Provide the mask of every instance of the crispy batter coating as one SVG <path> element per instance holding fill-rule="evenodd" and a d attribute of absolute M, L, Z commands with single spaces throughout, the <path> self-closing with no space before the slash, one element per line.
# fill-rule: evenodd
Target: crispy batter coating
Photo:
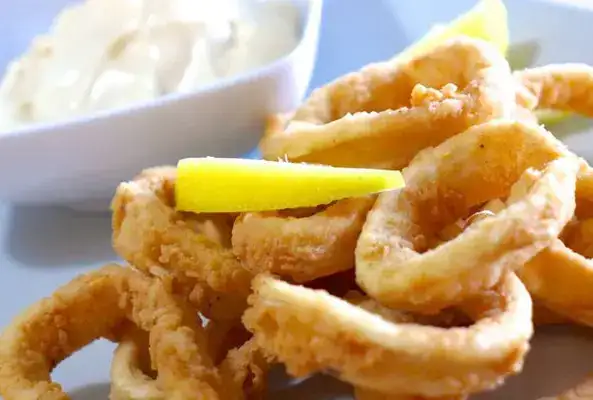
<path fill-rule="evenodd" d="M 208 350 L 216 357 L 221 357 L 221 362 L 215 362 L 225 388 L 224 399 L 233 400 L 253 400 L 262 398 L 266 384 L 266 377 L 269 364 L 267 360 L 249 336 L 240 322 L 231 323 L 227 321 L 219 322 L 210 321 L 206 328 Z M 111 371 L 111 387 L 110 400 L 163 400 L 168 399 L 167 395 L 162 389 L 158 380 L 154 380 L 154 374 L 146 360 L 149 356 L 148 337 L 146 333 L 131 326 L 126 333 L 115 351 Z M 194 399 L 195 395 L 183 399 Z"/>
<path fill-rule="evenodd" d="M 520 371 L 532 332 L 531 316 L 532 306 L 530 296 L 516 276 L 508 273 L 496 287 L 472 300 L 477 303 L 466 310 L 476 322 L 472 327 L 445 328 L 407 323 L 394 323 L 320 290 L 313 290 L 289 284 L 264 275 L 257 277 L 254 285 L 255 293 L 250 298 L 250 306 L 243 318 L 246 327 L 253 332 L 258 344 L 286 365 L 289 372 L 297 377 L 320 371 L 329 371 L 340 378 L 355 385 L 386 393 L 397 393 L 433 397 L 470 393 L 495 387 L 502 383 L 504 377 Z"/>
<path fill-rule="evenodd" d="M 374 196 L 341 200 L 314 214 L 300 217 L 274 211 L 247 213 L 240 215 L 234 225 L 232 241 L 234 253 L 242 260 L 244 266 L 255 274 L 265 272 L 270 272 L 297 282 L 305 282 L 354 268 L 354 252 L 357 240 L 367 215 L 375 200 Z"/>
<path fill-rule="evenodd" d="M 510 117 L 516 114 L 515 91 L 508 63 L 498 51 L 484 41 L 460 37 L 443 44 L 432 51 L 403 64 L 391 61 L 369 65 L 357 72 L 348 74 L 313 92 L 308 100 L 290 117 L 280 116 L 270 122 L 267 132 L 260 144 L 264 158 L 274 160 L 279 158 L 293 161 L 357 167 L 365 166 L 403 168 L 416 153 L 426 147 L 433 146 L 473 125 L 494 119 Z"/>
<path fill-rule="evenodd" d="M 130 182 L 119 184 L 112 202 L 113 218 L 113 245 L 118 254 L 137 268 L 149 274 L 172 278 L 174 285 L 192 296 L 204 314 L 215 319 L 235 319 L 240 316 L 245 307 L 246 298 L 249 293 L 252 274 L 244 268 L 234 255 L 229 245 L 230 237 L 225 239 L 223 228 L 219 228 L 218 234 L 224 236 L 217 240 L 213 240 L 212 233 L 204 232 L 204 222 L 191 214 L 176 212 L 174 196 L 175 167 L 161 167 L 147 170 Z M 231 216 L 207 216 L 213 224 L 213 218 L 224 219 L 216 225 L 224 225 Z M 229 223 L 227 237 L 230 232 L 232 219 Z"/>
<path fill-rule="evenodd" d="M 59 384 L 51 381 L 50 372 L 60 362 L 76 351 L 98 338 L 117 338 L 119 329 L 130 322 L 148 333 L 149 337 L 151 362 L 158 375 L 157 379 L 169 399 L 199 398 L 204 399 L 218 399 L 222 389 L 220 379 L 212 368 L 212 364 L 203 346 L 205 342 L 203 333 L 196 321 L 195 314 L 166 290 L 160 281 L 149 278 L 131 269 L 110 265 L 95 271 L 80 276 L 57 290 L 54 294 L 33 305 L 13 321 L 0 336 L 0 393 L 5 400 L 50 399 L 68 399 Z"/>
<path fill-rule="evenodd" d="M 519 85 L 519 92 L 520 102 L 532 110 L 537 108 L 561 110 L 574 112 L 584 115 L 593 116 L 593 98 L 591 94 L 593 90 L 593 67 L 583 64 L 552 64 L 515 72 L 514 76 Z"/>
<path fill-rule="evenodd" d="M 514 270 L 553 242 L 573 214 L 575 205 L 574 194 L 576 175 L 582 163 L 567 152 L 551 134 L 539 127 L 511 121 L 498 121 L 474 127 L 450 139 L 438 147 L 419 154 L 404 172 L 406 187 L 399 190 L 380 194 L 359 238 L 356 253 L 357 282 L 370 296 L 391 307 L 431 313 L 455 304 L 495 285 L 508 270 Z M 527 169 L 526 175 L 536 174 L 538 178 L 525 195 L 496 216 L 478 222 L 453 239 L 433 249 L 428 244 L 437 241 L 439 232 L 446 226 L 471 213 L 472 208 L 490 200 L 506 196 Z"/>
<path fill-rule="evenodd" d="M 593 297 L 591 289 L 593 282 L 593 260 L 571 249 L 568 244 L 557 238 L 553 244 L 540 253 L 526 264 L 517 272 L 526 285 L 533 297 L 554 312 L 569 319 L 593 327 Z M 590 247 L 593 242 L 593 237 L 589 236 L 588 241 Z"/>

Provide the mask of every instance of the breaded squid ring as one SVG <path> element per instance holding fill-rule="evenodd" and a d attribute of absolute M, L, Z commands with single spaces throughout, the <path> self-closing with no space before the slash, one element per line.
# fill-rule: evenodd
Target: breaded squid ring
<path fill-rule="evenodd" d="M 369 299 L 362 303 L 354 303 L 369 311 L 377 313 L 383 317 L 393 322 L 404 323 L 425 323 L 430 322 L 431 324 L 443 327 L 450 326 L 454 326 L 458 323 L 463 323 L 455 313 L 449 313 L 432 316 L 415 315 L 383 307 Z M 462 394 L 448 396 L 430 397 L 397 394 L 395 393 L 385 394 L 361 387 L 354 387 L 355 400 L 463 400 L 469 397 L 467 394 Z M 563 324 L 567 323 L 567 319 L 556 314 L 538 304 L 533 303 L 533 322 L 535 326 Z"/>
<path fill-rule="evenodd" d="M 281 212 L 268 212 L 246 213 L 238 217 L 233 228 L 232 242 L 234 253 L 252 273 L 270 272 L 300 283 L 309 281 L 353 268 L 356 243 L 368 212 L 374 203 L 375 196 L 340 200 L 322 211 L 302 218 L 281 215 Z"/>
<path fill-rule="evenodd" d="M 555 239 L 553 243 L 516 271 L 532 295 L 539 303 L 552 312 L 560 316 L 593 327 L 593 297 L 590 293 L 590 286 L 593 282 L 593 263 L 590 258 L 590 252 L 593 247 L 593 237 L 592 233 L 593 221 L 589 216 L 591 212 L 587 200 L 591 200 L 590 196 L 593 185 L 593 177 L 589 169 L 580 177 L 575 194 L 577 206 L 575 212 L 576 221 L 572 221 L 559 238 Z"/>
<path fill-rule="evenodd" d="M 493 388 L 501 384 L 505 377 L 520 371 L 533 329 L 531 318 L 532 305 L 530 296 L 515 274 L 506 274 L 492 292 L 497 296 L 484 303 L 489 307 L 477 308 L 477 314 L 470 316 L 477 322 L 469 328 L 444 328 L 406 323 L 400 324 L 392 322 L 320 290 L 313 290 L 283 282 L 262 274 L 254 280 L 254 293 L 250 298 L 250 305 L 243 318 L 246 327 L 253 332 L 258 345 L 285 364 L 290 375 L 300 376 L 319 371 L 331 371 L 341 379 L 357 386 L 385 393 L 396 393 L 434 397 L 470 393 Z"/>
<path fill-rule="evenodd" d="M 545 66 L 514 72 L 514 76 L 518 84 L 519 90 L 518 101 L 531 110 L 540 108 L 544 109 L 569 111 L 587 116 L 593 117 L 593 67 L 588 65 L 580 64 L 553 64 Z M 583 175 L 583 179 L 579 179 L 577 190 L 580 194 L 577 199 L 578 205 L 582 218 L 593 218 L 593 169 L 588 169 Z"/>
<path fill-rule="evenodd" d="M 462 326 L 467 323 L 467 316 L 463 314 L 463 309 L 458 310 L 454 309 L 440 314 L 428 316 L 414 314 L 397 310 L 386 308 L 373 300 L 365 297 L 355 292 L 354 300 L 350 294 L 346 298 L 348 301 L 368 311 L 379 315 L 385 319 L 397 323 L 414 323 L 435 325 L 441 327 L 449 327 Z M 462 400 L 468 398 L 467 394 L 462 394 L 448 396 L 430 397 L 397 394 L 395 393 L 385 394 L 361 387 L 355 387 L 354 392 L 356 400 Z M 566 323 L 566 319 L 559 316 L 544 308 L 541 305 L 533 303 L 533 321 L 536 326 Z M 468 304 L 472 306 L 477 306 L 470 301 Z"/>
<path fill-rule="evenodd" d="M 593 176 L 589 168 L 581 174 L 576 190 L 576 217 L 584 217 L 588 219 L 570 223 L 562 234 L 562 240 L 557 239 L 555 244 L 538 254 L 522 268 L 517 271 L 522 276 L 527 288 L 531 288 L 534 293 L 541 290 L 540 282 L 545 282 L 545 294 L 549 297 L 543 302 L 563 311 L 556 312 L 543 305 L 542 301 L 535 299 L 533 309 L 533 320 L 535 325 L 565 324 L 569 322 L 574 312 L 569 301 L 574 302 L 580 309 L 590 307 L 591 296 L 579 298 L 589 299 L 589 303 L 583 303 L 577 299 L 584 291 L 585 285 L 593 283 L 587 275 L 593 265 L 590 261 L 588 270 L 582 262 L 584 258 L 590 258 L 593 247 L 593 221 L 591 217 L 590 198 L 593 187 Z M 539 400 L 568 400 L 587 399 L 593 397 L 593 379 L 589 377 L 580 384 L 556 397 L 546 397 Z M 572 271 L 583 268 L 580 272 L 584 275 L 575 277 L 575 281 L 566 281 L 556 280 L 556 274 L 560 275 L 564 274 L 566 262 L 570 263 L 571 253 L 574 260 L 580 260 L 574 265 L 567 268 Z M 592 326 L 589 317 L 590 310 L 585 312 L 586 317 L 582 319 L 582 313 L 577 313 L 576 321 Z M 526 187 L 518 187 L 507 200 L 511 202 L 526 191 Z M 577 297 L 572 293 L 573 287 L 579 291 Z M 585 281 L 578 284 L 573 283 L 582 279 Z M 563 243 L 567 244 L 561 251 L 557 250 L 563 247 Z M 570 297 L 567 303 L 567 292 Z M 550 252 L 555 253 L 550 258 Z M 546 273 L 553 270 L 553 274 Z M 500 212 L 500 209 L 492 211 Z"/>
<path fill-rule="evenodd" d="M 504 210 L 507 206 L 506 202 L 500 199 L 496 199 L 488 202 L 478 211 L 465 220 L 445 228 L 450 236 L 449 240 L 451 240 L 460 234 L 471 225 L 485 218 L 489 218 Z M 571 322 L 568 318 L 560 315 L 554 312 L 535 300 L 533 303 L 533 322 L 535 326 L 565 324 Z M 530 184 L 537 178 L 534 176 L 528 176 L 528 179 L 524 180 L 524 184 L 520 181 L 518 184 L 514 185 L 507 202 L 510 203 L 519 199 L 527 194 Z M 574 225 L 570 221 L 569 226 Z M 564 235 L 567 228 L 565 228 Z"/>
<path fill-rule="evenodd" d="M 519 82 L 519 102 L 533 110 L 539 108 L 569 111 L 593 117 L 593 98 L 591 94 L 593 90 L 593 67 L 583 64 L 552 64 L 544 66 L 514 72 L 515 79 Z"/>
<path fill-rule="evenodd" d="M 128 268 L 110 265 L 78 277 L 60 288 L 53 295 L 36 303 L 13 321 L 0 336 L 0 393 L 5 400 L 48 399 L 70 399 L 58 384 L 51 381 L 50 372 L 59 362 L 96 339 L 116 337 L 119 329 L 131 322 L 149 334 L 151 362 L 157 372 L 157 379 L 167 397 L 173 399 L 185 398 L 218 399 L 223 387 L 203 346 L 205 338 L 191 310 L 168 292 L 161 282 Z"/>
<path fill-rule="evenodd" d="M 406 186 L 400 190 L 380 194 L 374 207 L 368 216 L 356 248 L 356 271 L 358 284 L 372 297 L 392 308 L 431 313 L 453 305 L 494 285 L 506 271 L 516 269 L 552 242 L 572 216 L 575 208 L 574 191 L 576 175 L 581 165 L 551 134 L 542 128 L 517 122 L 497 121 L 474 127 L 450 139 L 436 148 L 421 153 L 404 172 Z M 470 214 L 472 208 L 492 199 L 506 196 L 524 172 L 538 174 L 538 179 L 525 196 L 494 217 L 480 220 L 454 239 L 432 249 L 427 247 L 444 227 Z"/>
<path fill-rule="evenodd" d="M 484 41 L 463 37 L 448 41 L 431 51 L 405 63 L 390 61 L 370 65 L 357 72 L 348 74 L 313 92 L 310 97 L 286 122 L 280 117 L 271 120 L 260 146 L 264 158 L 274 160 L 279 158 L 299 162 L 328 164 L 336 166 L 402 168 L 417 152 L 426 147 L 433 146 L 473 125 L 497 118 L 511 117 L 516 114 L 515 89 L 508 63 L 496 49 Z"/>
<path fill-rule="evenodd" d="M 520 277 L 535 299 L 554 312 L 571 320 L 589 326 L 593 326 L 593 293 L 591 289 L 593 284 L 593 261 L 570 248 L 571 244 L 569 239 L 565 243 L 558 238 L 553 244 L 540 253 L 517 271 Z M 588 237 L 589 244 L 593 247 L 593 237 Z"/>
<path fill-rule="evenodd" d="M 261 399 L 264 393 L 268 363 L 256 346 L 253 340 L 249 339 L 236 348 L 216 347 L 233 342 L 225 336 L 234 335 L 233 326 L 223 322 L 221 327 L 216 326 L 208 332 L 208 349 L 215 353 L 223 354 L 223 360 L 217 368 L 225 385 L 225 399 L 231 400 L 252 399 Z M 147 336 L 144 332 L 134 329 L 130 329 L 119 343 L 114 353 L 111 369 L 111 387 L 110 400 L 167 400 L 167 396 L 155 379 L 150 374 L 150 367 L 146 360 L 149 356 Z M 195 394 L 185 399 L 190 400 L 195 398 Z"/>
<path fill-rule="evenodd" d="M 193 215 L 175 211 L 174 189 L 176 172 L 175 167 L 161 167 L 145 170 L 134 181 L 121 183 L 118 187 L 112 202 L 113 245 L 117 253 L 127 261 L 142 271 L 157 276 L 169 276 L 174 280 L 174 284 L 193 294 L 194 302 L 207 317 L 215 319 L 235 319 L 240 316 L 246 305 L 246 299 L 250 291 L 251 273 L 244 268 L 234 255 L 231 248 L 216 241 L 196 228 Z"/>

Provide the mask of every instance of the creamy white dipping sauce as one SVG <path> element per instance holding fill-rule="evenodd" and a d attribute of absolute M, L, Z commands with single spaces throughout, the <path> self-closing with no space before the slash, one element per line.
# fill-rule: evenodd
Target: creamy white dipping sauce
<path fill-rule="evenodd" d="M 289 53 L 297 44 L 300 31 L 298 10 L 291 2 L 278 0 L 87 0 L 62 11 L 55 20 L 48 34 L 35 38 L 27 52 L 9 65 L 0 87 L 0 130 L 4 131 L 24 124 L 60 120 L 101 110 L 110 109 L 176 92 L 185 92 L 226 77 L 232 76 L 264 65 Z"/>

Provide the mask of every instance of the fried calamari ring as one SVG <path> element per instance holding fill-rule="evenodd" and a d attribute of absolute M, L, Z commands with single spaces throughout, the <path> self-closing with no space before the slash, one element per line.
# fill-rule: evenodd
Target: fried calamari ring
<path fill-rule="evenodd" d="M 356 253 L 357 283 L 372 297 L 389 307 L 431 313 L 455 304 L 495 284 L 506 271 L 516 269 L 552 242 L 575 212 L 574 191 L 576 175 L 581 165 L 580 160 L 568 153 L 553 136 L 542 128 L 517 122 L 498 121 L 474 127 L 450 139 L 435 149 L 429 149 L 420 154 L 404 172 L 406 187 L 399 190 L 380 194 L 359 238 Z M 537 179 L 524 197 L 510 205 L 495 217 L 479 221 L 452 240 L 431 250 L 427 244 L 433 242 L 442 228 L 471 213 L 472 208 L 490 200 L 508 195 L 512 186 L 525 174 L 536 174 Z"/>
<path fill-rule="evenodd" d="M 431 51 L 405 63 L 389 61 L 370 65 L 357 72 L 348 74 L 313 92 L 308 100 L 289 118 L 272 121 L 260 145 L 264 158 L 274 160 L 279 158 L 294 161 L 356 167 L 389 167 L 398 169 L 404 167 L 416 153 L 426 147 L 433 146 L 473 125 L 496 118 L 512 117 L 516 113 L 515 90 L 509 65 L 502 55 L 488 43 L 475 39 L 460 37 L 449 41 Z M 443 89 L 438 91 L 426 87 Z"/>
<path fill-rule="evenodd" d="M 593 326 L 593 300 L 588 285 L 593 284 L 593 263 L 590 259 L 588 253 L 593 246 L 593 237 L 590 233 L 593 221 L 589 216 L 591 212 L 589 206 L 593 177 L 588 169 L 579 179 L 575 194 L 577 206 L 575 212 L 576 221 L 569 223 L 560 237 L 555 240 L 550 246 L 541 252 L 519 269 L 517 273 L 536 300 L 551 311 L 569 320 L 576 321 L 586 325 Z M 586 219 L 579 220 L 579 216 Z M 513 195 L 521 195 L 520 192 Z"/>
<path fill-rule="evenodd" d="M 593 67 L 583 64 L 553 64 L 515 72 L 514 76 L 519 83 L 519 101 L 532 110 L 537 108 L 569 111 L 593 117 L 593 97 L 591 93 L 593 89 Z"/>
<path fill-rule="evenodd" d="M 483 219 L 492 217 L 506 208 L 507 204 L 502 199 L 495 199 L 488 202 L 478 211 L 465 220 L 459 221 L 445 228 L 445 234 L 449 236 L 446 240 L 452 240 L 474 223 Z M 537 301 L 533 301 L 533 322 L 536 326 L 565 324 L 569 323 L 569 319 L 558 314 L 552 311 Z M 512 189 L 509 197 L 508 202 L 511 203 L 519 199 L 528 193 L 530 184 L 537 178 L 531 175 L 525 175 L 526 179 L 515 184 Z M 573 230 L 573 225 L 571 221 L 567 226 L 562 234 L 564 236 L 567 229 Z M 580 230 L 576 229 L 574 230 L 580 233 Z"/>
<path fill-rule="evenodd" d="M 517 71 L 514 75 L 519 84 L 519 101 L 532 111 L 538 108 L 569 111 L 593 117 L 593 98 L 591 94 L 593 90 L 593 67 L 582 64 L 552 64 L 546 66 Z M 581 213 L 580 218 L 593 218 L 593 169 L 588 169 L 577 185 L 577 191 L 581 193 L 577 200 L 577 208 Z"/>
<path fill-rule="evenodd" d="M 226 321 L 219 323 L 210 323 L 206 328 L 208 343 L 208 348 L 212 353 L 221 355 L 222 359 L 218 367 L 226 392 L 226 399 L 259 399 L 263 397 L 265 386 L 268 363 L 251 339 L 242 340 L 245 336 L 241 330 L 245 332 L 241 325 L 231 324 Z M 148 337 L 145 332 L 140 331 L 132 327 L 120 342 L 114 354 L 111 370 L 111 387 L 110 400 L 164 400 L 168 398 L 156 380 L 148 362 Z M 230 343 L 241 341 L 236 348 Z M 195 399 L 195 394 L 191 397 L 186 400 Z"/>
<path fill-rule="evenodd" d="M 246 213 L 238 217 L 234 225 L 232 238 L 233 250 L 245 267 L 253 273 L 269 272 L 292 279 L 296 282 L 306 282 L 353 268 L 354 264 L 354 252 L 357 240 L 368 213 L 374 202 L 375 196 L 345 199 L 328 206 L 325 210 L 300 218 L 273 211 L 268 212 Z"/>
<path fill-rule="evenodd" d="M 217 399 L 223 388 L 218 375 L 213 372 L 211 361 L 203 349 L 205 338 L 191 310 L 169 293 L 161 282 L 128 268 L 111 265 L 78 277 L 56 291 L 53 295 L 36 303 L 13 321 L 0 336 L 0 392 L 5 400 L 42 399 L 69 399 L 58 384 L 51 381 L 50 372 L 60 362 L 76 351 L 100 337 L 113 338 L 121 327 L 131 322 L 149 334 L 151 362 L 157 372 L 157 380 L 168 398 L 192 398 Z"/>
<path fill-rule="evenodd" d="M 385 393 L 396 393 L 434 397 L 470 393 L 493 388 L 501 384 L 505 376 L 519 372 L 533 331 L 531 320 L 532 303 L 528 293 L 517 277 L 507 273 L 493 291 L 496 301 L 489 299 L 484 303 L 490 307 L 476 308 L 475 324 L 467 328 L 442 328 L 409 323 L 397 324 L 322 291 L 295 286 L 261 274 L 254 281 L 254 293 L 250 298 L 250 305 L 243 318 L 246 327 L 253 332 L 258 345 L 285 364 L 290 374 L 300 376 L 319 371 L 332 371 L 341 379 L 357 386 Z"/>
<path fill-rule="evenodd" d="M 189 292 L 195 304 L 200 305 L 200 311 L 210 318 L 217 319 L 235 319 L 240 316 L 246 305 L 246 298 L 250 291 L 251 273 L 242 267 L 229 246 L 232 220 L 228 223 L 229 229 L 226 235 L 210 225 L 210 234 L 207 225 L 194 214 L 177 212 L 175 208 L 174 191 L 176 171 L 174 167 L 161 167 L 146 170 L 133 181 L 121 183 L 118 187 L 112 202 L 113 218 L 113 245 L 118 254 L 127 261 L 144 272 L 162 277 L 171 277 L 175 286 Z M 207 218 L 230 218 L 226 214 Z M 220 220 L 218 226 L 225 225 Z M 216 239 L 215 233 L 221 236 Z"/>
<path fill-rule="evenodd" d="M 593 283 L 593 261 L 570 248 L 570 240 L 565 243 L 558 238 L 553 244 L 536 256 L 517 272 L 535 299 L 554 312 L 569 319 L 593 327 L 593 294 L 591 290 Z M 593 237 L 589 236 L 588 240 L 589 246 L 593 246 Z M 591 221 L 587 220 L 587 224 Z"/>

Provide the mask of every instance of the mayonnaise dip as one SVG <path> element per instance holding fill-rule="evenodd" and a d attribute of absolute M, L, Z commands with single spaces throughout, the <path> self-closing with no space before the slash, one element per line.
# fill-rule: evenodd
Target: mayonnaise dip
<path fill-rule="evenodd" d="M 298 11 L 292 2 L 279 0 L 87 0 L 62 11 L 55 20 L 48 34 L 35 38 L 27 52 L 9 65 L 0 87 L 0 131 L 5 131 L 23 124 L 59 120 L 147 100 L 171 93 L 188 91 L 220 79 L 241 73 L 266 64 L 289 53 L 297 44 L 300 29 Z"/>

